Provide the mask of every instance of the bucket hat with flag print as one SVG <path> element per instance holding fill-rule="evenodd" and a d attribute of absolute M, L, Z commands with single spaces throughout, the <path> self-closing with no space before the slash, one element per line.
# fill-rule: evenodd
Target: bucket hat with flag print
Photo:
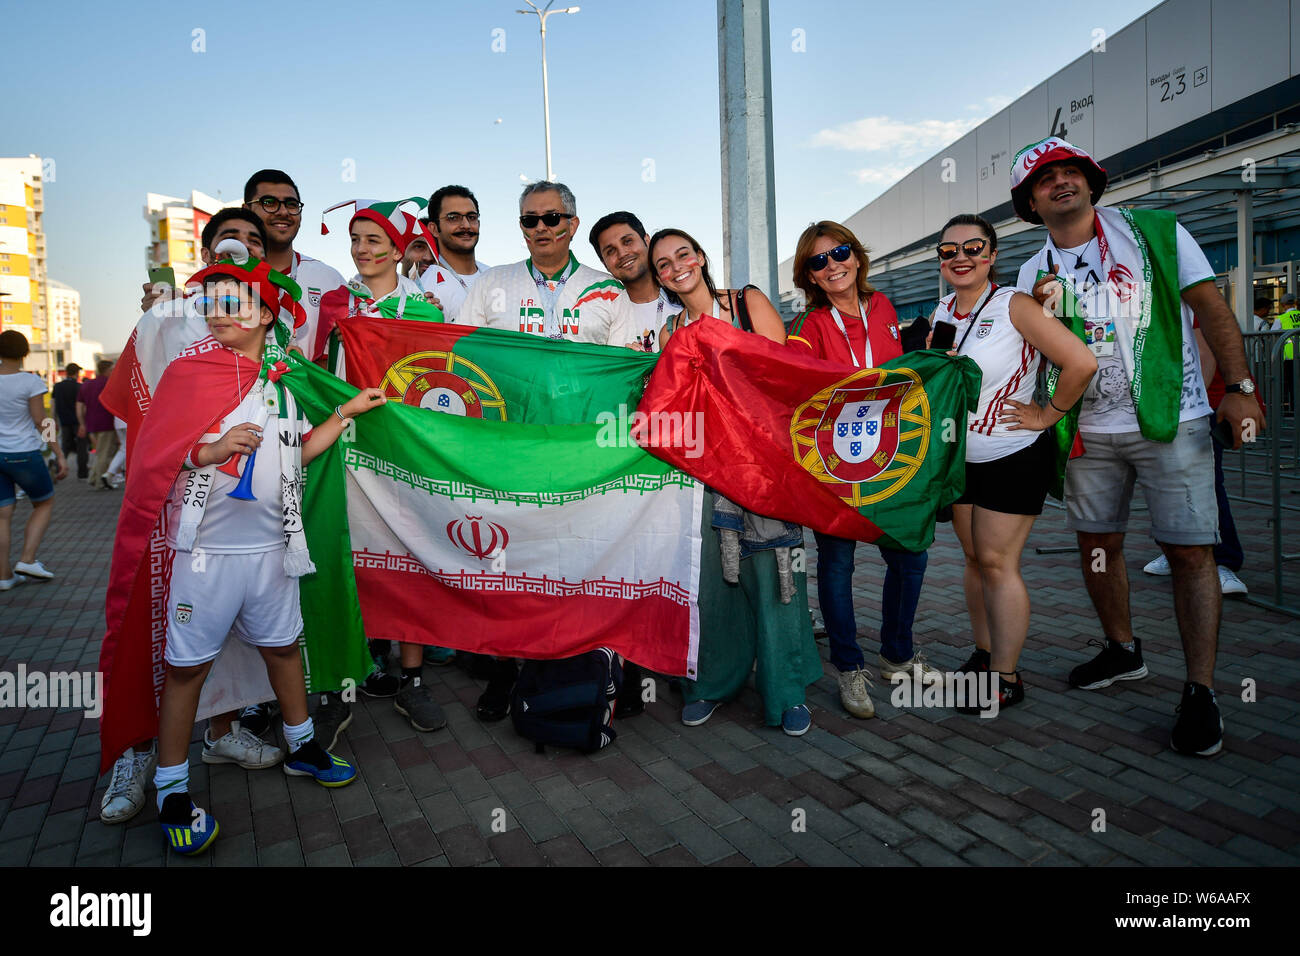
<path fill-rule="evenodd" d="M 355 204 L 356 210 L 349 222 L 349 226 L 359 219 L 366 219 L 380 226 L 393 242 L 399 255 L 403 255 L 411 242 L 417 239 L 424 239 L 436 256 L 439 250 L 436 240 L 429 231 L 426 224 L 419 221 L 418 217 L 399 208 L 411 203 L 419 213 L 427 209 L 427 200 L 419 197 L 410 197 L 399 201 L 379 201 L 356 199 L 343 201 L 325 209 L 322 214 L 321 235 L 329 235 L 329 230 L 324 221 L 324 216 L 336 209 Z"/>
<path fill-rule="evenodd" d="M 1057 137 L 1049 137 L 1021 149 L 1016 155 L 1011 168 L 1011 195 L 1015 212 L 1022 220 L 1035 224 L 1042 224 L 1042 218 L 1031 209 L 1030 198 L 1033 182 L 1041 171 L 1053 163 L 1069 161 L 1077 163 L 1088 180 L 1091 191 L 1091 202 L 1095 207 L 1108 184 L 1108 174 L 1097 163 L 1089 153 Z"/>

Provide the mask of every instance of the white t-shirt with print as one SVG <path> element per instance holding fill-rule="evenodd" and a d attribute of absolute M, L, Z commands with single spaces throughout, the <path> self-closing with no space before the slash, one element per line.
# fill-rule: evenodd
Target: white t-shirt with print
<path fill-rule="evenodd" d="M 228 497 L 241 480 L 218 470 L 214 471 L 212 487 L 197 533 L 194 550 L 202 549 L 211 554 L 243 554 L 270 551 L 285 547 L 281 490 L 280 448 L 273 419 L 270 427 L 263 427 L 263 442 L 252 459 L 254 469 L 251 489 L 256 501 Z M 215 435 L 204 437 L 218 439 L 235 426 L 247 422 L 262 423 L 264 414 L 262 387 L 255 386 L 236 409 L 222 420 Z M 185 483 L 194 471 L 181 470 L 167 501 L 168 517 L 168 546 L 176 548 Z M 247 460 L 239 460 L 240 473 L 249 465 Z"/>
<path fill-rule="evenodd" d="M 44 443 L 37 428 L 31 418 L 29 401 L 31 397 L 44 395 L 47 391 L 46 383 L 38 376 L 29 372 L 18 372 L 11 374 L 0 374 L 0 453 L 24 453 L 41 449 Z"/>
<path fill-rule="evenodd" d="M 431 293 L 438 298 L 446 321 L 455 322 L 461 306 L 467 297 L 469 290 L 480 276 L 488 271 L 489 267 L 475 260 L 476 272 L 471 275 L 461 275 L 442 263 L 436 262 L 422 273 L 419 283 L 425 292 Z"/>
<path fill-rule="evenodd" d="M 1139 308 L 1132 299 L 1114 315 L 1122 293 L 1129 292 L 1101 281 L 1098 242 L 1095 237 L 1083 246 L 1059 249 L 1060 255 L 1053 257 L 1059 274 L 1071 280 L 1086 313 L 1085 326 L 1086 341 L 1098 361 L 1098 370 L 1083 397 L 1079 421 L 1081 432 L 1124 433 L 1140 431 L 1130 388 L 1131 377 L 1122 360 L 1119 339 L 1132 343 Z M 1182 301 L 1183 380 L 1179 422 L 1197 419 L 1211 414 L 1192 326 L 1193 311 Z M 1215 277 L 1201 248 L 1182 225 L 1176 225 L 1179 290 L 1183 290 Z M 1018 279 L 1019 289 L 1032 290 L 1039 270 L 1047 271 L 1047 246 L 1022 266 Z"/>
<path fill-rule="evenodd" d="M 665 322 L 670 318 L 683 310 L 683 306 L 674 304 L 669 301 L 665 292 L 660 288 L 658 299 L 643 303 L 630 302 L 635 326 L 638 335 L 642 335 L 647 330 L 653 332 L 652 351 L 656 352 L 660 351 L 659 335 Z"/>

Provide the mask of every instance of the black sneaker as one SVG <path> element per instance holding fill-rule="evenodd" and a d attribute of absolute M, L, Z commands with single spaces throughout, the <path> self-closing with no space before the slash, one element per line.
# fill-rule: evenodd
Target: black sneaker
<path fill-rule="evenodd" d="M 616 701 L 615 714 L 618 718 L 625 718 L 643 713 L 646 705 L 642 695 L 643 672 L 640 666 L 626 660 L 623 665 L 623 680 L 621 689 Z"/>
<path fill-rule="evenodd" d="M 1141 679 L 1149 674 L 1142 657 L 1140 639 L 1134 638 L 1132 651 L 1127 651 L 1107 636 L 1105 643 L 1094 640 L 1087 643 L 1100 647 L 1101 651 L 1094 659 L 1073 669 L 1068 678 L 1069 686 L 1080 689 L 1092 690 L 1106 687 L 1117 681 Z"/>
<path fill-rule="evenodd" d="M 322 694 L 313 718 L 314 738 L 324 750 L 332 751 L 336 745 L 339 733 L 348 727 L 352 720 L 352 716 L 349 703 L 343 700 L 341 694 L 336 692 Z"/>
<path fill-rule="evenodd" d="M 279 716 L 279 704 L 273 701 L 245 707 L 240 713 L 238 720 L 241 728 L 249 731 L 258 737 L 263 737 L 270 728 L 275 717 Z"/>
<path fill-rule="evenodd" d="M 517 667 L 514 659 L 506 659 L 492 661 L 492 674 L 484 691 L 477 702 L 476 713 L 480 720 L 487 722 L 494 722 L 503 719 L 509 714 L 511 693 L 517 678 Z"/>
<path fill-rule="evenodd" d="M 954 673 L 960 674 L 965 673 L 976 673 L 989 670 L 991 658 L 989 651 L 976 647 L 968 659 Z"/>
<path fill-rule="evenodd" d="M 1009 681 L 999 674 L 999 696 L 998 705 L 999 711 L 1004 708 L 1016 705 L 1025 699 L 1025 693 L 1023 681 L 1018 672 L 1015 681 Z M 990 709 L 987 704 L 975 703 L 965 706 L 959 706 L 955 708 L 959 713 L 971 715 L 981 714 L 985 709 Z"/>
<path fill-rule="evenodd" d="M 401 686 L 401 677 L 387 673 L 385 658 L 379 655 L 374 655 L 375 669 L 360 685 L 360 690 L 369 697 L 376 698 L 390 698 L 396 696 Z"/>
<path fill-rule="evenodd" d="M 433 698 L 430 690 L 419 677 L 414 677 L 403 684 L 396 695 L 394 709 L 408 719 L 412 727 L 420 732 L 432 732 L 445 726 L 447 721 L 444 711 Z"/>
<path fill-rule="evenodd" d="M 1211 756 L 1221 750 L 1223 723 L 1213 690 L 1201 684 L 1188 682 L 1184 686 L 1181 702 L 1177 709 L 1178 717 L 1170 738 L 1170 745 L 1175 751 L 1186 755 Z"/>

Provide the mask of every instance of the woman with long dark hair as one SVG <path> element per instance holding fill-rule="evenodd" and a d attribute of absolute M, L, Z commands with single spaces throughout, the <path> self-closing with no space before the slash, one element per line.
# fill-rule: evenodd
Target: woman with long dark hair
<path fill-rule="evenodd" d="M 1024 684 L 1016 668 L 1029 628 L 1030 602 L 1020 571 L 1021 555 L 1036 516 L 1040 514 L 1057 466 L 1052 428 L 1081 397 L 1097 368 L 1093 354 L 1070 330 L 1029 296 L 993 281 L 998 239 L 992 226 L 980 216 L 964 214 L 953 217 L 943 229 L 937 249 L 941 274 L 955 291 L 940 301 L 931 324 L 946 323 L 956 326 L 955 353 L 975 360 L 983 374 L 978 407 L 969 417 L 966 436 L 966 488 L 954 508 L 953 524 L 965 555 L 964 587 L 976 648 L 961 670 L 996 673 L 999 708 L 1013 705 L 1024 699 Z M 1055 391 L 1045 406 L 1032 400 L 1041 354 L 1061 370 Z M 981 707 L 968 702 L 963 712 L 978 712 Z"/>
<path fill-rule="evenodd" d="M 692 726 L 704 723 L 720 705 L 740 693 L 756 665 L 756 686 L 762 699 L 764 722 L 796 737 L 811 727 L 811 714 L 805 702 L 806 688 L 822 676 L 822 664 L 810 629 L 805 572 L 792 567 L 790 548 L 802 545 L 802 527 L 746 512 L 720 495 L 706 496 L 702 528 L 705 544 L 701 554 L 699 679 L 683 682 L 683 723 Z M 784 345 L 785 327 L 771 302 L 755 286 L 737 290 L 717 289 L 709 273 L 707 255 L 693 238 L 678 229 L 664 229 L 651 237 L 649 252 L 652 274 L 679 312 L 668 319 L 661 332 L 660 343 L 666 349 L 673 333 L 696 321 L 724 321 Z"/>

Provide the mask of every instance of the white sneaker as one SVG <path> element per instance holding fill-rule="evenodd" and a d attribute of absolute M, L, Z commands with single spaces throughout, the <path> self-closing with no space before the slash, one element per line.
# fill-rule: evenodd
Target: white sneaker
<path fill-rule="evenodd" d="M 231 731 L 216 741 L 210 743 L 205 732 L 202 759 L 207 764 L 235 763 L 246 770 L 263 769 L 279 764 L 284 756 L 284 752 L 241 727 L 235 726 Z"/>
<path fill-rule="evenodd" d="M 1167 557 L 1162 553 L 1154 559 L 1146 564 L 1143 569 L 1145 573 L 1157 576 L 1170 576 L 1172 572 Z"/>
<path fill-rule="evenodd" d="M 853 716 L 863 719 L 871 718 L 875 715 L 874 706 L 868 694 L 867 688 L 871 684 L 869 673 L 863 668 L 857 668 L 851 671 L 837 673 L 841 702 L 845 709 Z"/>
<path fill-rule="evenodd" d="M 145 800 L 145 787 L 155 771 L 157 759 L 156 745 L 143 754 L 130 749 L 114 763 L 109 785 L 101 802 L 100 820 L 106 824 L 119 824 L 131 819 L 143 808 Z"/>
<path fill-rule="evenodd" d="M 1222 594 L 1226 596 L 1235 595 L 1248 595 L 1248 588 L 1231 569 L 1221 565 L 1217 567 Z"/>
<path fill-rule="evenodd" d="M 16 575 L 8 579 L 0 579 L 0 591 L 7 591 L 23 583 L 26 579 L 23 577 Z"/>
<path fill-rule="evenodd" d="M 19 562 L 14 565 L 14 569 L 17 574 L 40 580 L 49 580 L 53 578 L 54 574 L 44 567 L 40 561 L 28 562 Z"/>
<path fill-rule="evenodd" d="M 882 678 L 892 682 L 898 679 L 919 680 L 923 683 L 942 682 L 944 674 L 926 662 L 923 652 L 917 651 L 910 661 L 899 664 L 894 664 L 878 654 L 878 660 Z"/>

